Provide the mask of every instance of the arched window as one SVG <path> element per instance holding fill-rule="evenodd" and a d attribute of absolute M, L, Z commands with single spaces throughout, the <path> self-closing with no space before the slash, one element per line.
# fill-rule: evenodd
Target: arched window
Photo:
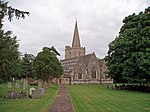
<path fill-rule="evenodd" d="M 92 72 L 91 78 L 94 79 L 96 79 L 97 72 L 95 68 L 93 68 L 91 72 Z"/>
<path fill-rule="evenodd" d="M 78 74 L 78 79 L 82 79 L 82 71 L 80 70 Z"/>

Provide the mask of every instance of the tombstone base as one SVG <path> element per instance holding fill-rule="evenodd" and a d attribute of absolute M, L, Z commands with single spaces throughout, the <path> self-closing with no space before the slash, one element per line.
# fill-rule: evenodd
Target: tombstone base
<path fill-rule="evenodd" d="M 19 97 L 19 93 L 14 91 L 7 91 L 5 97 L 5 98 L 10 99 L 15 99 Z"/>
<path fill-rule="evenodd" d="M 35 89 L 37 90 L 33 90 L 31 95 L 33 99 L 34 98 L 41 98 L 42 94 L 41 96 L 41 90 L 39 89 Z"/>

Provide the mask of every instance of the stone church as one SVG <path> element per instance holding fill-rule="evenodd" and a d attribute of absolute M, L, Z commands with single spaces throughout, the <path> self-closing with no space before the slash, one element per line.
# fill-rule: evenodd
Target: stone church
<path fill-rule="evenodd" d="M 79 34 L 77 22 L 76 20 L 74 31 L 73 37 L 72 46 L 65 46 L 65 59 L 63 60 L 61 60 L 61 62 L 63 66 L 64 71 L 63 78 L 63 83 L 68 84 L 98 84 L 109 83 L 113 83 L 113 81 L 109 78 L 107 77 L 106 70 L 107 70 L 106 67 L 104 59 L 101 59 L 97 58 L 95 53 L 94 52 L 90 54 L 86 54 L 86 50 L 85 47 L 81 47 Z"/>

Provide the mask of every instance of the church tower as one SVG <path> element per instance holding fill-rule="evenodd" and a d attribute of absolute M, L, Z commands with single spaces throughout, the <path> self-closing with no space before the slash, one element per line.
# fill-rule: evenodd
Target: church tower
<path fill-rule="evenodd" d="M 77 22 L 76 20 L 74 32 L 73 36 L 72 47 L 68 46 L 65 46 L 65 59 L 76 57 L 82 56 L 85 55 L 85 47 L 81 47 L 79 34 L 78 29 Z"/>

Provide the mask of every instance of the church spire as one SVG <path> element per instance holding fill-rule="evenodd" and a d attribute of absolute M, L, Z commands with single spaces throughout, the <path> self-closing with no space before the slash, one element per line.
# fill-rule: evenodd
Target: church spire
<path fill-rule="evenodd" d="M 72 44 L 72 47 L 77 48 L 81 47 L 80 43 L 79 32 L 78 31 L 77 20 L 76 20 L 74 32 Z"/>

